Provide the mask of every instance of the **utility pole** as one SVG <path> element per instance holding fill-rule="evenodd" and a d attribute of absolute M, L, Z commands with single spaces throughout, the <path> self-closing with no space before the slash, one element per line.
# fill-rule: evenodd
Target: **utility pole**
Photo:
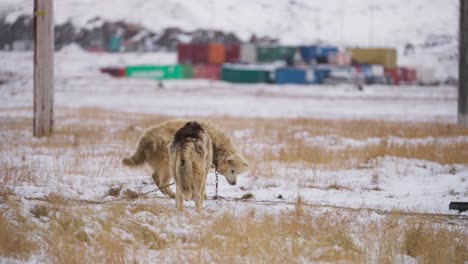
<path fill-rule="evenodd" d="M 460 0 L 460 7 L 459 40 L 459 80 L 458 84 L 459 88 L 458 99 L 458 124 L 461 126 L 468 127 L 468 0 Z"/>
<path fill-rule="evenodd" d="M 52 133 L 53 123 L 54 86 L 54 62 L 53 58 L 54 54 L 54 34 L 53 11 L 53 0 L 34 0 L 34 100 L 33 136 L 37 137 L 48 136 Z"/>

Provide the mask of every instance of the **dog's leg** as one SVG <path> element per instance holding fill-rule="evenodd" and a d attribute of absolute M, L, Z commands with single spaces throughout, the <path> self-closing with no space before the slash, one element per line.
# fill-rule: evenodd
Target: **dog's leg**
<path fill-rule="evenodd" d="M 183 206 L 184 198 L 180 189 L 177 187 L 178 189 L 176 191 L 177 194 L 176 199 L 176 206 L 178 211 L 183 211 Z"/>
<path fill-rule="evenodd" d="M 195 206 L 197 212 L 201 212 L 202 206 L 203 195 L 200 193 L 198 192 L 194 194 Z"/>
<path fill-rule="evenodd" d="M 166 186 L 169 184 L 171 177 L 169 173 L 168 175 L 170 176 L 165 175 L 165 173 L 163 177 L 160 177 L 160 173 L 159 173 L 155 171 L 152 175 L 153 180 L 156 185 L 161 191 L 162 193 L 167 195 L 171 197 L 171 198 L 175 198 L 175 194 L 172 191 L 169 186 Z"/>
<path fill-rule="evenodd" d="M 168 171 L 163 173 L 162 173 L 160 181 L 161 186 L 158 188 L 165 187 L 161 191 L 165 194 L 171 197 L 171 198 L 175 198 L 175 195 L 173 191 L 167 186 L 169 185 L 172 178 L 170 172 Z"/>

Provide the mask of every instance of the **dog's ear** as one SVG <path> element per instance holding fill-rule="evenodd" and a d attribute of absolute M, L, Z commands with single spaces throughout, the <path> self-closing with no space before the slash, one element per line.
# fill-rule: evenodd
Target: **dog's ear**
<path fill-rule="evenodd" d="M 246 159 L 242 154 L 238 154 L 239 158 L 239 159 L 246 168 L 250 167 L 249 166 L 249 165 Z"/>
<path fill-rule="evenodd" d="M 236 156 L 234 155 L 230 155 L 226 158 L 226 162 L 232 165 L 234 162 L 236 158 Z"/>

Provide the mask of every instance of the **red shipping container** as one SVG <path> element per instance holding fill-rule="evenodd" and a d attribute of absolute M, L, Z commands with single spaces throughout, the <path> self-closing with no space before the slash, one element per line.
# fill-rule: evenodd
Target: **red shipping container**
<path fill-rule="evenodd" d="M 192 63 L 192 45 L 190 44 L 178 44 L 177 47 L 177 49 L 178 63 L 183 64 L 188 64 Z"/>
<path fill-rule="evenodd" d="M 240 58 L 240 45 L 238 44 L 228 44 L 226 45 L 225 46 L 225 58 L 226 62 L 234 63 L 239 62 Z"/>
<path fill-rule="evenodd" d="M 198 65 L 194 65 L 193 68 L 193 78 L 196 79 L 204 79 L 219 80 L 220 68 L 220 66 L 216 65 L 206 65 L 200 64 Z"/>
<path fill-rule="evenodd" d="M 416 70 L 411 68 L 404 67 L 400 67 L 398 70 L 400 80 L 403 82 L 408 83 L 415 83 L 416 81 L 417 76 L 416 75 Z"/>
<path fill-rule="evenodd" d="M 408 80 L 409 78 L 410 82 L 415 83 L 417 80 L 417 73 L 416 69 L 408 69 Z"/>
<path fill-rule="evenodd" d="M 192 63 L 195 64 L 199 63 L 203 64 L 207 64 L 209 61 L 209 46 L 206 44 L 192 44 L 191 47 Z"/>
<path fill-rule="evenodd" d="M 111 68 L 101 68 L 100 71 L 101 73 L 105 73 L 109 74 L 114 77 L 120 78 L 121 77 L 125 77 L 125 68 L 115 68 L 109 67 Z"/>
<path fill-rule="evenodd" d="M 395 85 L 399 85 L 400 81 L 399 76 L 399 70 L 396 68 L 390 69 L 392 68 L 386 68 L 385 71 L 386 76 L 390 79 L 391 84 Z"/>

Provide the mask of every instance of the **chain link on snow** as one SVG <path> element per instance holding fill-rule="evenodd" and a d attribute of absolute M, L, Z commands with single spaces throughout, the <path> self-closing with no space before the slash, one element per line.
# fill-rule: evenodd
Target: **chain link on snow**
<path fill-rule="evenodd" d="M 215 188 L 216 186 L 214 200 L 217 200 L 218 198 L 218 184 L 219 180 L 218 179 L 218 172 L 219 171 L 215 170 L 216 179 L 215 180 Z"/>

